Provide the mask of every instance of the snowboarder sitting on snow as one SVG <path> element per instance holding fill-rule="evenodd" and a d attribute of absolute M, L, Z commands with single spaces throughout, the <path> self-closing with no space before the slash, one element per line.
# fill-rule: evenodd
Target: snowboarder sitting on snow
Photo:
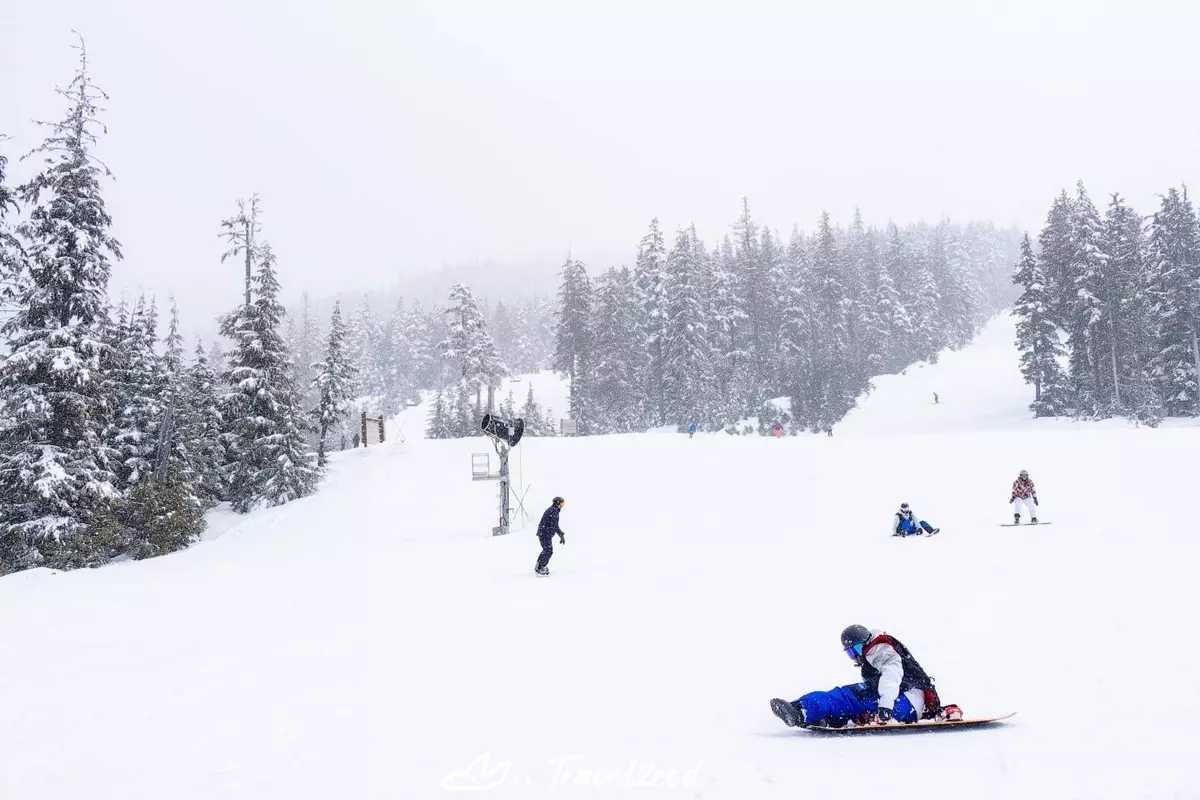
<path fill-rule="evenodd" d="M 861 670 L 862 682 L 825 691 L 811 692 L 794 701 L 773 698 L 770 705 L 773 712 L 790 727 L 817 725 L 840 728 L 852 721 L 858 724 L 898 722 L 912 723 L 922 719 L 961 718 L 961 711 L 955 706 L 945 706 L 945 714 L 932 680 L 909 651 L 899 640 L 885 633 L 856 624 L 848 627 L 840 635 L 844 651 Z"/>
<path fill-rule="evenodd" d="M 914 519 L 913 511 L 906 502 L 901 504 L 900 509 L 894 516 L 892 526 L 892 536 L 920 535 L 924 531 L 930 534 L 936 534 L 941 529 L 931 526 L 927 521 Z"/>
<path fill-rule="evenodd" d="M 536 565 L 535 572 L 540 575 L 549 575 L 548 563 L 553 553 L 552 541 L 553 535 L 558 535 L 561 544 L 565 544 L 565 534 L 559 526 L 559 518 L 561 510 L 565 504 L 565 500 L 561 497 L 554 497 L 550 507 L 544 512 L 539 523 L 537 534 L 542 550 Z"/>
<path fill-rule="evenodd" d="M 1027 470 L 1021 470 L 1018 478 L 1013 484 L 1010 502 L 1014 508 L 1014 524 L 1020 524 L 1022 506 L 1029 512 L 1032 523 L 1038 524 L 1037 511 L 1038 500 L 1036 490 Z"/>

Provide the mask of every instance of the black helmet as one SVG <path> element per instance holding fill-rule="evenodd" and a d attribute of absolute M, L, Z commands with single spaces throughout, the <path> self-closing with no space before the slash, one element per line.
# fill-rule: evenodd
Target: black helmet
<path fill-rule="evenodd" d="M 556 508 L 560 508 L 565 502 L 564 498 L 557 496 L 552 499 L 552 506 Z"/>
<path fill-rule="evenodd" d="M 868 628 L 858 624 L 853 624 L 844 629 L 841 635 L 841 643 L 843 648 L 846 649 L 859 645 L 865 645 L 872 637 Z"/>

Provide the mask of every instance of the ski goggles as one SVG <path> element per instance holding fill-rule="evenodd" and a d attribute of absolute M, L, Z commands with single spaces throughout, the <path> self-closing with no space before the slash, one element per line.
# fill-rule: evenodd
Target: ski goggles
<path fill-rule="evenodd" d="M 846 648 L 845 648 L 844 652 L 850 659 L 855 661 L 862 656 L 863 644 L 859 643 Z"/>

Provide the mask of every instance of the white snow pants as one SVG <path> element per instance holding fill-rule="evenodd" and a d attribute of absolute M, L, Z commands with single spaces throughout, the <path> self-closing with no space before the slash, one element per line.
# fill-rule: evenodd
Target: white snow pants
<path fill-rule="evenodd" d="M 1021 514 L 1023 506 L 1030 519 L 1038 517 L 1038 508 L 1032 497 L 1028 498 L 1022 498 L 1018 497 L 1012 502 L 1014 514 Z"/>

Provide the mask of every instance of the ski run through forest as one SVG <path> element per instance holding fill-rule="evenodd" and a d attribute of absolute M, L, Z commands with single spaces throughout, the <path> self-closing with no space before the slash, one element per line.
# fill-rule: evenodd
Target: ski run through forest
<path fill-rule="evenodd" d="M 323 324 L 307 294 L 294 314 L 284 308 L 281 266 L 265 235 L 257 195 L 214 228 L 227 244 L 222 268 L 243 273 L 243 293 L 220 320 L 220 340 L 186 344 L 173 300 L 164 327 L 155 298 L 112 301 L 106 287 L 121 250 L 102 194 L 109 172 L 99 159 L 103 91 L 92 83 L 81 42 L 79 71 L 62 94 L 65 113 L 30 154 L 43 168 L 16 187 L 2 180 L 7 158 L 0 155 L 0 260 L 4 273 L 6 351 L 0 370 L 0 562 L 6 572 L 37 566 L 69 568 L 161 555 L 198 541 L 206 510 L 224 502 L 237 512 L 286 503 L 318 490 L 329 452 L 357 444 L 355 418 L 364 411 L 390 416 L 430 395 L 424 433 L 431 439 L 479 436 L 478 420 L 488 409 L 526 418 L 529 436 L 556 436 L 561 418 L 574 420 L 579 435 L 633 432 L 666 426 L 742 434 L 748 417 L 789 434 L 831 431 L 872 387 L 872 380 L 969 344 L 987 320 L 1015 301 L 1020 369 L 1033 390 L 1032 415 L 1094 418 L 1121 415 L 1155 426 L 1164 416 L 1193 416 L 1200 405 L 1200 243 L 1196 213 L 1185 191 L 1169 189 L 1149 218 L 1113 195 L 1102 217 L 1082 185 L 1054 200 L 1037 242 L 983 222 L 869 226 L 857 215 L 845 229 L 823 214 L 811 234 L 794 227 L 786 238 L 753 219 L 748 201 L 730 231 L 708 247 L 694 228 L 665 233 L 655 219 L 636 249 L 633 267 L 613 267 L 592 276 L 578 259 L 563 264 L 557 299 L 532 296 L 486 304 L 465 285 L 449 286 L 446 303 L 429 309 L 385 293 L 366 295 L 352 315 L 335 300 Z M 533 397 L 496 396 L 505 376 L 550 368 L 569 382 L 566 407 L 552 408 Z"/>

